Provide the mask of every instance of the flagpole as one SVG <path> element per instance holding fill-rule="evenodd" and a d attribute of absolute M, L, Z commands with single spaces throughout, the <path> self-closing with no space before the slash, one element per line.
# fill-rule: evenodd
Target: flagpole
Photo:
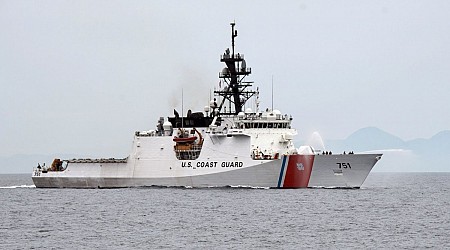
<path fill-rule="evenodd" d="M 272 76 L 272 112 L 273 110 L 273 74 Z"/>
<path fill-rule="evenodd" d="M 183 107 L 184 103 L 183 92 L 183 87 L 181 92 L 182 102 L 182 111 L 181 109 L 182 115 L 182 128 L 184 128 L 184 121 L 183 116 L 184 118 L 184 105 Z"/>

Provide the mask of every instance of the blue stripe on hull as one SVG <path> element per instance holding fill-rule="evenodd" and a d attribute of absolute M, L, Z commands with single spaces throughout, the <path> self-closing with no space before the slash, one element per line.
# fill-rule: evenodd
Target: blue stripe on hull
<path fill-rule="evenodd" d="M 283 180 L 284 171 L 286 163 L 287 156 L 283 156 L 282 166 L 281 167 L 278 183 L 277 187 L 280 188 L 281 186 L 282 178 Z"/>

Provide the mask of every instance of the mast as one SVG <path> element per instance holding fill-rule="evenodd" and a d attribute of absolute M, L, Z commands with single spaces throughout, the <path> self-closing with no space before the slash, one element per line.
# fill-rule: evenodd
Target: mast
<path fill-rule="evenodd" d="M 217 95 L 222 97 L 222 101 L 219 107 L 219 115 L 236 115 L 240 112 L 242 112 L 243 107 L 250 98 L 258 92 L 251 90 L 247 90 L 247 87 L 251 87 L 253 82 L 248 82 L 244 81 L 245 77 L 251 74 L 251 68 L 247 68 L 243 55 L 239 53 L 235 54 L 235 37 L 237 37 L 237 30 L 235 30 L 235 23 L 231 22 L 231 37 L 232 47 L 231 55 L 229 49 L 227 48 L 222 56 L 220 61 L 225 63 L 226 67 L 219 73 L 219 77 L 224 84 L 226 88 L 213 92 Z M 234 107 L 234 110 L 230 109 L 226 110 L 222 109 L 226 100 Z"/>
<path fill-rule="evenodd" d="M 272 84 L 271 89 L 271 93 L 272 91 L 271 96 L 271 102 L 272 104 L 271 109 L 273 112 L 273 74 L 272 77 L 272 82 L 271 86 Z"/>
<path fill-rule="evenodd" d="M 235 51 L 234 49 L 235 45 L 234 38 L 237 37 L 237 30 L 234 29 L 235 23 L 235 22 L 231 23 L 230 24 L 232 28 L 232 34 L 231 32 L 232 38 L 232 57 L 234 57 L 234 51 Z"/>
<path fill-rule="evenodd" d="M 183 89 L 182 87 L 181 92 L 182 106 L 181 110 L 182 114 L 181 118 L 182 128 L 184 128 L 184 121 L 183 117 L 184 119 L 184 113 L 183 115 L 184 109 L 184 100 L 183 93 Z"/>

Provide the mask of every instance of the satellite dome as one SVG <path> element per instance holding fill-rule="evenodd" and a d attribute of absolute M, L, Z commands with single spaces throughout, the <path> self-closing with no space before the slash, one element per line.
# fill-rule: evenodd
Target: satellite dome
<path fill-rule="evenodd" d="M 280 120 L 282 115 L 280 111 L 278 110 L 273 110 L 273 115 L 275 115 L 276 119 L 279 120 Z"/>
<path fill-rule="evenodd" d="M 166 130 L 170 130 L 172 127 L 172 123 L 168 121 L 165 121 L 163 124 L 163 129 Z"/>
<path fill-rule="evenodd" d="M 247 114 L 251 114 L 252 113 L 252 109 L 250 108 L 246 108 L 245 113 Z"/>
<path fill-rule="evenodd" d="M 298 153 L 304 155 L 314 155 L 314 149 L 310 146 L 302 146 L 298 149 Z"/>

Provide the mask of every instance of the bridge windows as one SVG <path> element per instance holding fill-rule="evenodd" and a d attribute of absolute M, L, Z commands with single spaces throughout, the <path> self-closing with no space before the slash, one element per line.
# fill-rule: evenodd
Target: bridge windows
<path fill-rule="evenodd" d="M 238 127 L 247 129 L 258 128 L 276 128 L 274 129 L 280 128 L 281 130 L 281 128 L 285 129 L 286 128 L 290 128 L 289 124 L 285 122 L 242 122 L 244 123 L 239 123 Z"/>

